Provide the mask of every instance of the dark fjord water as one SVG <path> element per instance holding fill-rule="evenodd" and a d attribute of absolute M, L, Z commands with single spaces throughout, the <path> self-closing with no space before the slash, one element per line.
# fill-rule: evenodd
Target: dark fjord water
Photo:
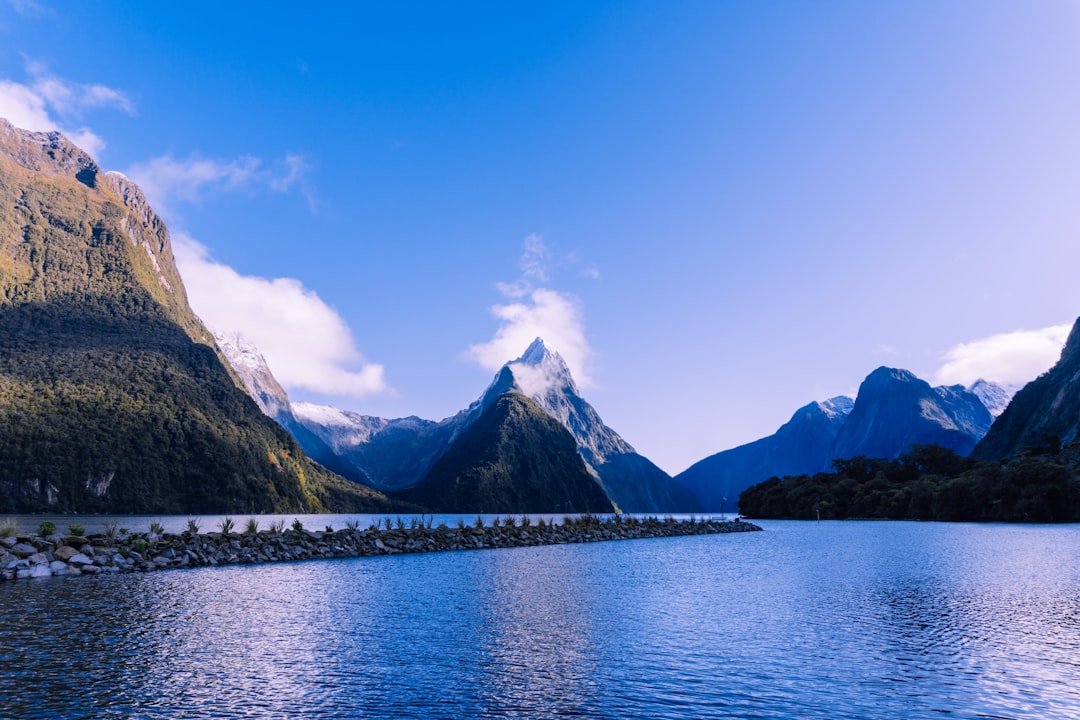
<path fill-rule="evenodd" d="M 17 581 L 0 584 L 0 716 L 7 718 L 453 718 L 500 717 L 693 718 L 1080 718 L 1080 528 L 853 522 L 768 522 L 761 533 L 160 572 L 149 574 Z"/>

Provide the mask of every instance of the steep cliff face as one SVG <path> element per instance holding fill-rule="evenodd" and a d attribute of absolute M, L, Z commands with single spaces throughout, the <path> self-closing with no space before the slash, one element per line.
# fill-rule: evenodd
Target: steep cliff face
<path fill-rule="evenodd" d="M 833 449 L 837 435 L 851 411 L 853 402 L 851 398 L 839 396 L 823 402 L 813 402 L 796 411 L 790 420 L 772 435 L 744 445 L 715 454 L 696 463 L 675 478 L 693 490 L 706 510 L 729 510 L 734 508 L 740 493 L 747 488 L 774 476 L 809 474 L 830 470 L 833 458 Z"/>
<path fill-rule="evenodd" d="M 274 376 L 262 354 L 252 342 L 242 335 L 235 333 L 226 334 L 214 333 L 214 337 L 222 353 L 242 385 L 264 414 L 275 421 L 290 433 L 309 457 L 326 468 L 354 482 L 373 487 L 370 477 L 343 458 L 320 438 L 303 426 L 297 418 L 286 392 Z"/>
<path fill-rule="evenodd" d="M 167 230 L 136 186 L 122 176 L 107 174 L 60 134 L 21 131 L 0 119 L 0 334 L 6 346 L 0 356 L 0 512 L 222 512 L 384 508 L 387 498 L 336 477 L 309 461 L 288 433 L 261 414 L 227 371 L 208 331 L 190 309 L 173 259 Z"/>
<path fill-rule="evenodd" d="M 973 457 L 986 460 L 997 460 L 1012 456 L 1025 447 L 1044 447 L 1056 445 L 1064 449 L 1080 440 L 1080 319 L 1071 332 L 1057 364 L 1018 392 L 972 453 Z"/>

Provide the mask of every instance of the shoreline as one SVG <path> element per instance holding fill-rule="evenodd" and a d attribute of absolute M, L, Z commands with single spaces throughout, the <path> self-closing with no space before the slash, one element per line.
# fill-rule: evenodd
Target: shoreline
<path fill-rule="evenodd" d="M 761 531 L 761 527 L 739 519 L 731 520 L 654 518 L 605 518 L 587 515 L 576 518 L 565 518 L 561 524 L 503 519 L 484 524 L 431 527 L 431 523 L 393 524 L 387 517 L 384 524 L 362 530 L 355 526 L 340 530 L 313 531 L 300 527 L 242 532 L 205 532 L 100 534 L 81 536 L 54 534 L 45 536 L 17 535 L 0 538 L 0 581 L 46 577 L 152 571 L 177 568 L 259 564 L 317 559 L 347 558 L 415 553 L 474 550 Z"/>

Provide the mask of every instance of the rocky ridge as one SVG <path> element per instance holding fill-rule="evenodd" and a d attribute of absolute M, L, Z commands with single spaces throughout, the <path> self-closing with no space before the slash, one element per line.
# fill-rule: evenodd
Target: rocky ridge
<path fill-rule="evenodd" d="M 412 519 L 408 526 L 399 518 L 395 526 L 388 517 L 384 527 L 354 528 L 339 530 L 314 531 L 298 528 L 280 531 L 185 533 L 72 536 L 13 536 L 0 538 L 0 580 L 149 571 L 178 568 L 277 562 L 463 550 L 471 550 L 758 531 L 762 528 L 748 522 L 701 519 L 684 520 L 587 515 L 575 518 L 566 517 L 561 524 L 537 522 L 509 517 L 486 526 L 478 520 L 476 525 L 434 526 Z"/>

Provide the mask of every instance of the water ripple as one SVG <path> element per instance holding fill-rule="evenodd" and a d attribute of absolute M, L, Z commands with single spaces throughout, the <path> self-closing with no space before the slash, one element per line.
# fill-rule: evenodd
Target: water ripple
<path fill-rule="evenodd" d="M 0 585 L 4 621 L 0 626 L 0 716 L 14 720 L 42 718 L 623 718 L 1080 718 L 1080 529 L 895 523 L 772 523 L 756 534 L 190 570 L 156 574 L 62 578 Z"/>

